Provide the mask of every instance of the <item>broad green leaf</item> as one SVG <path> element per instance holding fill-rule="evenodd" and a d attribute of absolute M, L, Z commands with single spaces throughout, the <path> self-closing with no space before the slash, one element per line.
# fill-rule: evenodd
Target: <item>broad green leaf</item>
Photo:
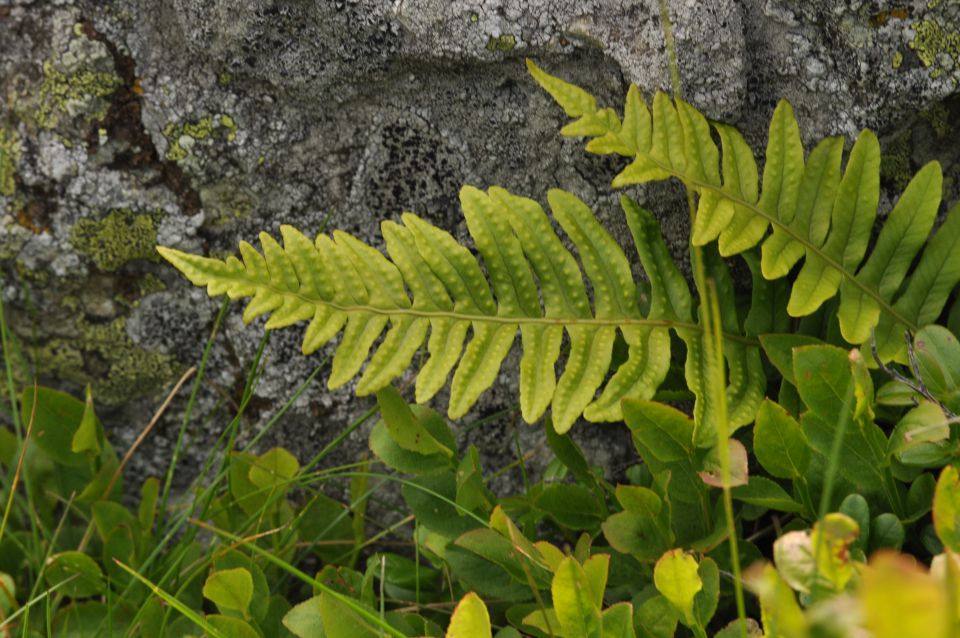
<path fill-rule="evenodd" d="M 552 597 L 556 614 L 561 628 L 565 635 L 587 638 L 601 638 L 603 634 L 602 620 L 599 606 L 592 599 L 591 585 L 583 568 L 573 557 L 567 557 L 562 561 L 555 574 L 551 588 Z"/>
<path fill-rule="evenodd" d="M 402 449 L 390 435 L 383 421 L 379 420 L 370 432 L 369 447 L 379 460 L 392 469 L 402 472 L 414 474 L 434 474 L 453 469 L 452 459 L 442 454 L 434 454 L 426 455 Z"/>
<path fill-rule="evenodd" d="M 637 513 L 645 516 L 654 517 L 660 513 L 663 506 L 662 500 L 653 490 L 641 486 L 629 485 L 617 485 L 615 492 L 617 499 L 624 510 Z"/>
<path fill-rule="evenodd" d="M 915 479 L 911 484 L 908 491 L 906 500 L 907 512 L 907 518 L 903 521 L 907 523 L 913 522 L 931 511 L 936 487 L 936 480 L 932 473 L 926 472 Z"/>
<path fill-rule="evenodd" d="M 260 634 L 247 622 L 238 618 L 216 614 L 206 615 L 206 619 L 209 624 L 223 635 L 229 638 L 260 638 Z"/>
<path fill-rule="evenodd" d="M 382 630 L 374 627 L 371 623 L 329 593 L 320 594 L 319 605 L 321 620 L 326 638 L 380 638 L 385 634 Z"/>
<path fill-rule="evenodd" d="M 671 407 L 656 402 L 624 400 L 623 407 L 625 421 L 630 429 L 635 446 L 645 462 L 655 474 L 670 471 L 669 487 L 672 497 L 687 503 L 695 503 L 699 506 L 706 488 L 697 473 L 699 465 L 695 463 L 695 450 L 693 446 L 693 422 L 687 415 Z"/>
<path fill-rule="evenodd" d="M 937 482 L 933 506 L 933 523 L 938 537 L 945 547 L 954 552 L 960 551 L 960 474 L 954 465 L 948 465 L 943 469 Z"/>
<path fill-rule="evenodd" d="M 890 436 L 888 447 L 889 453 L 895 455 L 899 461 L 907 465 L 915 465 L 923 467 L 933 467 L 946 462 L 953 454 L 953 446 L 950 442 L 950 425 L 941 407 L 928 401 L 924 400 L 900 419 Z"/>
<path fill-rule="evenodd" d="M 694 616 L 697 623 L 700 627 L 706 627 L 716 612 L 718 604 L 720 588 L 719 569 L 715 561 L 708 557 L 704 557 L 698 567 L 698 576 L 702 583 L 702 587 L 696 594 L 694 600 Z"/>
<path fill-rule="evenodd" d="M 326 638 L 320 616 L 320 596 L 316 596 L 296 605 L 283 616 L 283 625 L 298 638 Z"/>
<path fill-rule="evenodd" d="M 809 444 L 799 424 L 781 407 L 766 398 L 758 410 L 754 430 L 753 449 L 757 459 L 766 471 L 778 478 L 794 480 L 805 476 L 810 462 L 810 453 Z"/>
<path fill-rule="evenodd" d="M 662 463 L 670 463 L 689 459 L 693 453 L 693 423 L 687 415 L 674 408 L 655 402 L 633 400 L 624 402 L 624 417 L 633 435 L 652 455 L 654 459 Z"/>
<path fill-rule="evenodd" d="M 849 353 L 835 346 L 807 346 L 793 349 L 793 358 L 798 390 L 801 398 L 806 406 L 821 418 L 832 424 L 842 417 L 845 408 L 852 415 L 853 404 L 845 406 L 845 398 L 853 381 L 851 371 Z"/>
<path fill-rule="evenodd" d="M 662 595 L 654 595 L 641 603 L 637 609 L 635 617 L 635 623 L 639 638 L 673 638 L 680 618 L 680 613 L 673 604 Z"/>
<path fill-rule="evenodd" d="M 519 572 L 516 578 L 507 572 L 504 567 L 458 545 L 450 544 L 444 549 L 444 559 L 452 574 L 464 588 L 475 590 L 483 597 L 511 602 L 529 601 L 531 595 L 530 586 L 514 557 L 510 565 Z M 549 581 L 548 577 L 543 584 L 545 589 Z"/>
<path fill-rule="evenodd" d="M 92 393 L 89 384 L 85 391 L 85 403 L 83 415 L 71 442 L 71 451 L 75 453 L 89 452 L 95 455 L 99 454 L 101 447 L 100 441 L 102 436 L 100 425 L 95 413 Z"/>
<path fill-rule="evenodd" d="M 270 591 L 268 582 L 262 569 L 251 557 L 239 550 L 231 550 L 217 555 L 214 559 L 212 569 L 217 571 L 228 569 L 244 569 L 250 574 L 253 586 L 253 593 L 249 608 L 249 614 L 255 621 L 259 622 L 266 616 L 270 602 Z"/>
<path fill-rule="evenodd" d="M 703 583 L 698 572 L 698 565 L 695 559 L 680 549 L 674 549 L 665 553 L 657 562 L 654 569 L 654 582 L 658 591 L 673 604 L 682 615 L 684 622 L 687 626 L 694 626 L 697 622 L 694 613 L 694 603 L 697 593 L 703 589 Z"/>
<path fill-rule="evenodd" d="M 459 602 L 453 612 L 446 634 L 446 638 L 481 638 L 490 637 L 492 633 L 489 615 L 486 606 L 480 597 L 475 592 L 469 592 Z"/>
<path fill-rule="evenodd" d="M 403 449 L 423 455 L 441 454 L 449 458 L 453 456 L 453 450 L 436 439 L 425 426 L 416 417 L 410 407 L 395 388 L 388 386 L 377 392 L 377 399 L 386 429 L 393 441 Z"/>
<path fill-rule="evenodd" d="M 103 593 L 105 589 L 102 572 L 99 566 L 93 559 L 79 551 L 65 551 L 53 555 L 48 558 L 45 565 L 44 576 L 48 587 L 57 587 L 60 594 L 72 598 L 83 598 Z"/>
<path fill-rule="evenodd" d="M 869 505 L 866 500 L 861 494 L 848 494 L 841 503 L 838 509 L 839 512 L 848 516 L 856 522 L 861 532 L 850 547 L 858 548 L 865 553 L 869 546 L 870 535 L 871 531 L 870 526 L 870 510 Z"/>
<path fill-rule="evenodd" d="M 609 575 L 610 561 L 611 558 L 609 554 L 593 554 L 587 560 L 583 562 L 583 568 L 585 573 L 593 595 L 593 602 L 598 609 L 602 608 Z"/>
<path fill-rule="evenodd" d="M 547 514 L 562 526 L 577 530 L 581 530 L 595 528 L 602 520 L 605 513 L 601 503 L 597 499 L 594 492 L 578 484 L 564 484 L 554 483 L 546 486 L 534 499 L 533 505 Z"/>
<path fill-rule="evenodd" d="M 606 638 L 636 638 L 636 634 L 633 621 L 633 606 L 629 603 L 621 602 L 610 606 L 602 612 L 602 620 L 603 636 Z"/>
<path fill-rule="evenodd" d="M 133 529 L 127 525 L 119 525 L 112 529 L 104 540 L 101 553 L 102 561 L 106 571 L 112 580 L 119 583 L 128 584 L 132 577 L 114 561 L 118 561 L 128 565 L 135 563 L 137 548 L 137 544 Z"/>
<path fill-rule="evenodd" d="M 748 457 L 746 449 L 738 440 L 732 438 L 727 441 L 726 451 L 729 461 L 729 485 L 733 487 L 746 485 L 748 481 Z M 713 487 L 723 487 L 722 462 L 719 455 L 724 453 L 718 445 L 709 450 L 702 463 L 702 468 L 698 473 L 703 482 Z"/>
<path fill-rule="evenodd" d="M 138 519 L 142 531 L 146 534 L 150 534 L 155 519 L 160 486 L 159 481 L 156 477 L 148 477 L 143 483 L 140 494 L 140 500 L 138 506 Z"/>
<path fill-rule="evenodd" d="M 253 580 L 249 570 L 242 568 L 215 570 L 207 577 L 203 587 L 203 596 L 212 601 L 222 613 L 237 612 L 243 616 L 247 616 L 253 595 Z"/>
<path fill-rule="evenodd" d="M 942 326 L 930 325 L 918 331 L 914 338 L 913 347 L 921 380 L 930 392 L 949 409 L 954 412 L 960 412 L 960 347 L 954 334 Z"/>
<path fill-rule="evenodd" d="M 544 425 L 547 442 L 556 457 L 582 485 L 597 487 L 597 481 L 583 453 L 571 437 L 558 434 L 553 426 L 552 419 L 546 418 Z"/>
<path fill-rule="evenodd" d="M 73 441 L 86 413 L 86 404 L 68 394 L 40 386 L 35 390 L 32 385 L 24 389 L 20 397 L 21 421 L 25 426 L 33 423 L 32 441 L 56 463 L 70 467 L 83 467 L 88 463 L 85 455 L 76 453 L 72 449 Z"/>
<path fill-rule="evenodd" d="M 528 558 L 520 551 L 506 538 L 500 534 L 487 528 L 480 528 L 467 532 L 456 539 L 455 545 L 471 552 L 499 566 L 517 582 L 526 584 L 528 580 L 527 573 L 531 574 L 541 587 L 545 588 L 550 582 L 549 575 L 546 569 Z"/>
<path fill-rule="evenodd" d="M 85 601 L 78 603 L 71 603 L 59 609 L 50 624 L 50 631 L 47 635 L 59 638 L 97 638 L 104 635 L 104 628 L 109 627 L 114 635 L 121 635 L 127 632 L 132 614 L 127 606 L 121 604 L 110 606 L 98 601 Z M 22 632 L 25 636 L 28 632 Z"/>
<path fill-rule="evenodd" d="M 6 573 L 0 571 L 0 618 L 5 618 L 17 607 L 16 589 L 16 585 L 13 577 Z"/>
<path fill-rule="evenodd" d="M 793 350 L 798 347 L 813 345 L 825 345 L 820 339 L 803 334 L 760 334 L 759 340 L 769 360 L 787 381 L 795 386 L 797 382 L 794 373 Z"/>
<path fill-rule="evenodd" d="M 794 593 L 771 564 L 758 564 L 745 573 L 745 582 L 750 589 L 759 599 L 761 610 L 761 618 L 766 636 L 781 638 L 807 638 L 807 620 L 796 600 Z"/>
<path fill-rule="evenodd" d="M 478 451 L 474 445 L 470 445 L 461 460 L 456 472 L 457 481 L 456 494 L 456 503 L 468 511 L 478 511 L 487 512 L 493 509 L 496 498 L 485 485 Z"/>
<path fill-rule="evenodd" d="M 249 472 L 249 480 L 255 487 L 285 490 L 289 487 L 289 481 L 299 472 L 299 462 L 291 453 L 282 448 L 277 447 L 269 450 L 258 457 L 252 462 Z"/>
<path fill-rule="evenodd" d="M 401 489 L 404 500 L 420 524 L 447 537 L 452 540 L 468 530 L 478 527 L 480 523 L 473 518 L 462 514 L 455 504 L 456 492 L 456 481 L 452 473 L 427 476 L 420 476 L 403 485 Z"/>
<path fill-rule="evenodd" d="M 803 505 L 797 502 L 777 483 L 761 476 L 752 476 L 747 484 L 734 488 L 731 492 L 733 498 L 742 502 L 783 512 L 803 512 Z"/>
<path fill-rule="evenodd" d="M 607 541 L 613 548 L 622 553 L 630 554 L 642 562 L 653 562 L 668 549 L 674 540 L 671 536 L 656 519 L 633 511 L 623 511 L 610 516 L 602 523 L 602 530 Z"/>
<path fill-rule="evenodd" d="M 888 549 L 896 551 L 900 550 L 905 540 L 905 530 L 903 525 L 900 521 L 894 514 L 887 512 L 879 515 L 873 519 L 870 525 L 870 554 L 882 549 Z"/>
<path fill-rule="evenodd" d="M 863 610 L 865 626 L 875 638 L 895 638 L 951 635 L 953 627 L 949 621 L 946 589 L 918 567 L 913 559 L 890 552 L 884 552 L 875 556 L 863 573 L 857 596 Z"/>

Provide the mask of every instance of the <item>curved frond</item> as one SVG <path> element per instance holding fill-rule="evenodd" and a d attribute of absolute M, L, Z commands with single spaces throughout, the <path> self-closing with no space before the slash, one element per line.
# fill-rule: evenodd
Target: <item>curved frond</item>
<path fill-rule="evenodd" d="M 927 241 L 941 202 L 943 176 L 938 162 L 928 163 L 914 176 L 885 221 L 871 253 L 867 256 L 879 198 L 880 147 L 875 135 L 866 129 L 859 135 L 843 166 L 843 139 L 834 137 L 822 140 L 806 157 L 792 107 L 784 100 L 778 104 L 771 119 L 762 180 L 758 176 L 757 161 L 741 135 L 729 125 L 710 123 L 692 105 L 658 91 L 649 109 L 634 85 L 628 90 L 622 119 L 608 108 L 599 109 L 592 97 L 581 89 L 549 75 L 528 61 L 531 74 L 577 120 L 560 131 L 564 135 L 590 137 L 585 150 L 600 154 L 616 153 L 632 160 L 613 180 L 614 187 L 675 178 L 698 195 L 697 212 L 692 231 L 692 242 L 700 247 L 717 240 L 720 256 L 737 255 L 760 244 L 762 274 L 771 281 L 785 276 L 802 263 L 791 289 L 787 310 L 794 318 L 812 314 L 828 300 L 840 294 L 839 321 L 844 338 L 854 344 L 865 344 L 876 331 L 881 358 L 904 361 L 906 352 L 901 334 L 935 320 L 960 279 L 960 237 L 954 229 L 960 224 L 956 207 L 932 241 Z"/>
<path fill-rule="evenodd" d="M 460 418 L 493 383 L 519 332 L 523 352 L 520 364 L 520 406 L 524 419 L 533 423 L 550 407 L 557 432 L 567 431 L 581 415 L 592 421 L 620 421 L 623 398 L 650 399 L 664 379 L 670 363 L 670 328 L 675 329 L 695 355 L 703 331 L 693 322 L 691 292 L 669 255 L 653 216 L 626 197 L 621 202 L 649 283 L 650 312 L 642 314 L 628 257 L 583 201 L 568 192 L 553 190 L 548 193 L 551 215 L 573 244 L 579 259 L 569 251 L 540 204 L 493 186 L 488 193 L 466 185 L 459 194 L 467 226 L 483 264 L 448 233 L 407 212 L 400 222 L 382 222 L 386 254 L 339 230 L 311 241 L 293 227 L 281 226 L 283 246 L 266 233 L 260 235 L 261 252 L 245 242 L 240 245 L 241 258 L 211 259 L 160 247 L 159 253 L 197 285 L 206 286 L 211 295 L 227 294 L 231 299 L 250 298 L 243 316 L 246 322 L 268 313 L 267 330 L 309 320 L 303 339 L 303 353 L 312 353 L 341 333 L 328 383 L 333 389 L 359 376 L 355 390 L 361 395 L 373 394 L 404 372 L 426 340 L 427 357 L 416 382 L 416 401 L 427 401 L 450 380 L 449 417 Z M 744 340 L 734 309 L 730 315 L 731 345 L 727 346 L 731 403 L 752 416 L 755 393 L 764 383 L 753 376 L 758 349 Z M 614 342 L 619 332 L 628 346 L 627 360 L 610 374 Z M 726 311 L 734 307 L 731 287 L 721 295 Z M 690 384 L 703 407 L 701 383 L 694 377 Z M 559 367 L 564 333 L 570 348 Z"/>

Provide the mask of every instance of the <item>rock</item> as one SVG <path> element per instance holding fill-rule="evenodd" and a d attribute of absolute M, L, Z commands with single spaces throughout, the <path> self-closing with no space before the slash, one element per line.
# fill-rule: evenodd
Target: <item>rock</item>
<path fill-rule="evenodd" d="M 12 328 L 37 359 L 20 372 L 74 390 L 91 382 L 107 423 L 121 442 L 132 440 L 181 371 L 197 363 L 219 307 L 154 258 L 153 243 L 217 256 L 235 252 L 238 241 L 288 222 L 309 233 L 337 227 L 379 246 L 378 221 L 411 210 L 465 238 L 457 197 L 460 184 L 497 185 L 542 200 L 547 189 L 559 185 L 582 196 L 621 240 L 630 241 L 609 182 L 617 161 L 585 155 L 579 142 L 558 137 L 563 115 L 526 74 L 522 58 L 532 57 L 554 73 L 584 86 L 606 104 L 619 105 L 630 80 L 647 94 L 670 85 L 657 0 L 179 0 L 163 4 L 149 0 L 16 0 L 0 9 L 0 68 L 5 98 L 0 105 L 0 255 Z M 960 77 L 960 23 L 953 3 L 917 0 L 889 10 L 869 1 L 674 0 L 670 3 L 684 96 L 709 116 L 737 124 L 755 148 L 763 148 L 771 109 L 782 96 L 794 103 L 807 143 L 826 135 L 851 136 L 867 125 L 884 138 L 884 179 L 887 205 L 921 163 L 935 156 L 945 163 L 952 202 L 956 188 L 955 88 Z M 205 385 L 197 402 L 184 467 L 204 457 L 237 403 L 262 333 L 262 323 L 244 327 L 232 305 L 212 346 Z M 308 458 L 372 405 L 345 390 L 325 391 L 325 367 L 266 437 Z M 299 328 L 272 333 L 264 350 L 265 366 L 245 415 L 244 442 L 269 421 L 330 352 L 299 356 Z M 465 424 L 497 416 L 481 427 L 462 427 L 464 440 L 479 444 L 492 468 L 511 462 L 518 355 L 513 352 L 496 384 Z M 685 259 L 688 230 L 683 195 L 675 184 L 634 190 L 660 218 L 675 258 Z M 622 428 L 579 426 L 575 434 L 609 472 L 635 460 Z M 180 399 L 152 437 L 153 449 L 137 456 L 141 475 L 164 471 L 186 402 Z M 540 428 L 516 428 L 521 447 L 540 450 L 531 467 L 542 469 L 549 458 Z M 351 459 L 367 446 L 363 427 L 345 441 L 344 458 Z"/>

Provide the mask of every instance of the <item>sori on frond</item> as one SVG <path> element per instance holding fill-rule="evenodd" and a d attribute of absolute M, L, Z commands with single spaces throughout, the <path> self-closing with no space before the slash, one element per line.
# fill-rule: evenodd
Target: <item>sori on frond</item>
<path fill-rule="evenodd" d="M 874 336 L 881 360 L 906 362 L 905 330 L 914 331 L 937 320 L 960 277 L 960 207 L 954 206 L 928 242 L 941 202 L 943 177 L 939 162 L 930 162 L 916 173 L 886 219 L 868 256 L 867 252 L 878 209 L 880 157 L 879 141 L 869 129 L 861 132 L 843 163 L 844 138 L 828 136 L 805 155 L 793 109 L 785 99 L 776 106 L 770 126 L 761 182 L 755 156 L 735 127 L 709 121 L 689 103 L 656 92 L 649 107 L 634 84 L 629 87 L 621 117 L 611 108 L 598 108 L 594 97 L 582 89 L 550 75 L 528 60 L 529 72 L 574 121 L 561 130 L 562 135 L 590 138 L 585 150 L 598 154 L 618 154 L 632 160 L 613 180 L 614 187 L 676 178 L 699 197 L 692 232 L 692 244 L 702 247 L 716 240 L 721 256 L 738 255 L 760 244 L 761 275 L 770 280 L 784 278 L 803 260 L 792 281 L 787 310 L 794 318 L 810 315 L 839 293 L 838 320 L 843 338 L 852 344 L 867 344 Z"/>
<path fill-rule="evenodd" d="M 485 192 L 467 185 L 459 192 L 464 217 L 487 274 L 470 251 L 449 234 L 411 213 L 381 224 L 387 255 L 340 230 L 309 239 L 291 226 L 281 226 L 283 246 L 267 233 L 260 233 L 261 253 L 245 241 L 240 244 L 240 256 L 217 260 L 160 247 L 160 254 L 197 285 L 206 286 L 209 294 L 250 299 L 244 313 L 245 322 L 269 313 L 265 329 L 275 329 L 308 320 L 302 344 L 303 353 L 312 353 L 339 334 L 328 383 L 333 389 L 360 375 L 355 391 L 362 396 L 378 391 L 404 372 L 426 340 L 426 362 L 416 374 L 416 401 L 425 403 L 443 387 L 452 371 L 448 416 L 461 418 L 495 379 L 519 332 L 522 345 L 520 368 L 520 403 L 523 419 L 533 423 L 550 407 L 556 431 L 565 433 L 581 415 L 592 421 L 622 420 L 622 398 L 650 399 L 667 375 L 671 357 L 671 328 L 687 343 L 686 377 L 701 413 L 709 408 L 704 399 L 704 332 L 696 321 L 689 287 L 669 255 L 653 215 L 625 196 L 620 199 L 648 284 L 643 304 L 626 255 L 615 239 L 600 225 L 588 205 L 569 192 L 551 189 L 547 197 L 553 217 L 575 246 L 579 261 L 566 247 L 539 203 L 494 186 Z M 730 373 L 726 389 L 733 428 L 751 422 L 766 385 L 757 347 L 738 318 L 732 282 L 720 257 L 710 254 L 724 317 L 724 353 Z M 628 348 L 627 359 L 612 371 L 612 355 L 618 331 Z M 704 447 L 716 443 L 709 419 L 697 419 L 704 424 L 695 439 Z M 762 312 L 744 322 L 752 335 L 771 329 Z M 558 379 L 556 371 L 566 333 L 569 343 Z M 765 294 L 765 283 L 760 279 L 753 296 Z"/>

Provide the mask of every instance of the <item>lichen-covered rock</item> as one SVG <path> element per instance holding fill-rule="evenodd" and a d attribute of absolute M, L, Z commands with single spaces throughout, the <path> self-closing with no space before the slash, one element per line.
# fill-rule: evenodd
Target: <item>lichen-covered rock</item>
<path fill-rule="evenodd" d="M 22 382 L 34 377 L 78 390 L 89 383 L 121 442 L 131 440 L 178 375 L 198 361 L 219 307 L 154 258 L 153 243 L 217 255 L 235 251 L 238 240 L 289 222 L 307 232 L 339 227 L 377 245 L 379 220 L 410 209 L 464 238 L 457 197 L 460 184 L 498 185 L 539 199 L 551 187 L 564 186 L 594 206 L 604 224 L 626 241 L 628 235 L 609 185 L 617 160 L 586 156 L 577 142 L 556 135 L 563 115 L 526 75 L 522 59 L 528 56 L 617 106 L 630 80 L 647 94 L 670 85 L 658 0 L 123 0 L 16 0 L 0 7 L 0 257 L 5 305 L 20 347 L 14 357 Z M 895 5 L 857 0 L 670 0 L 683 94 L 710 116 L 737 124 L 756 147 L 762 147 L 773 106 L 781 96 L 794 102 L 806 141 L 870 126 L 884 138 L 883 172 L 888 204 L 922 162 L 937 156 L 945 165 L 949 188 L 956 190 L 960 17 L 954 3 L 922 0 Z M 245 410 L 246 440 L 275 414 L 319 365 L 321 372 L 269 435 L 307 458 L 371 405 L 345 391 L 326 392 L 324 358 L 299 356 L 299 332 L 290 328 L 269 336 L 255 395 Z M 239 402 L 263 330 L 241 324 L 238 308 L 229 308 L 210 352 L 204 387 L 198 397 L 186 461 L 203 456 Z M 517 353 L 468 423 L 490 421 L 460 430 L 483 449 L 491 466 L 512 459 Z M 659 215 L 675 257 L 686 255 L 687 217 L 677 185 L 658 185 L 633 192 Z M 634 459 L 622 428 L 594 427 L 575 431 L 597 462 L 614 471 Z M 140 472 L 160 473 L 167 463 L 185 402 L 180 401 L 153 435 L 151 451 L 138 458 Z M 540 429 L 517 428 L 521 448 L 546 450 Z M 346 441 L 347 458 L 366 448 L 362 428 Z M 532 462 L 540 468 L 550 457 L 543 451 Z"/>

